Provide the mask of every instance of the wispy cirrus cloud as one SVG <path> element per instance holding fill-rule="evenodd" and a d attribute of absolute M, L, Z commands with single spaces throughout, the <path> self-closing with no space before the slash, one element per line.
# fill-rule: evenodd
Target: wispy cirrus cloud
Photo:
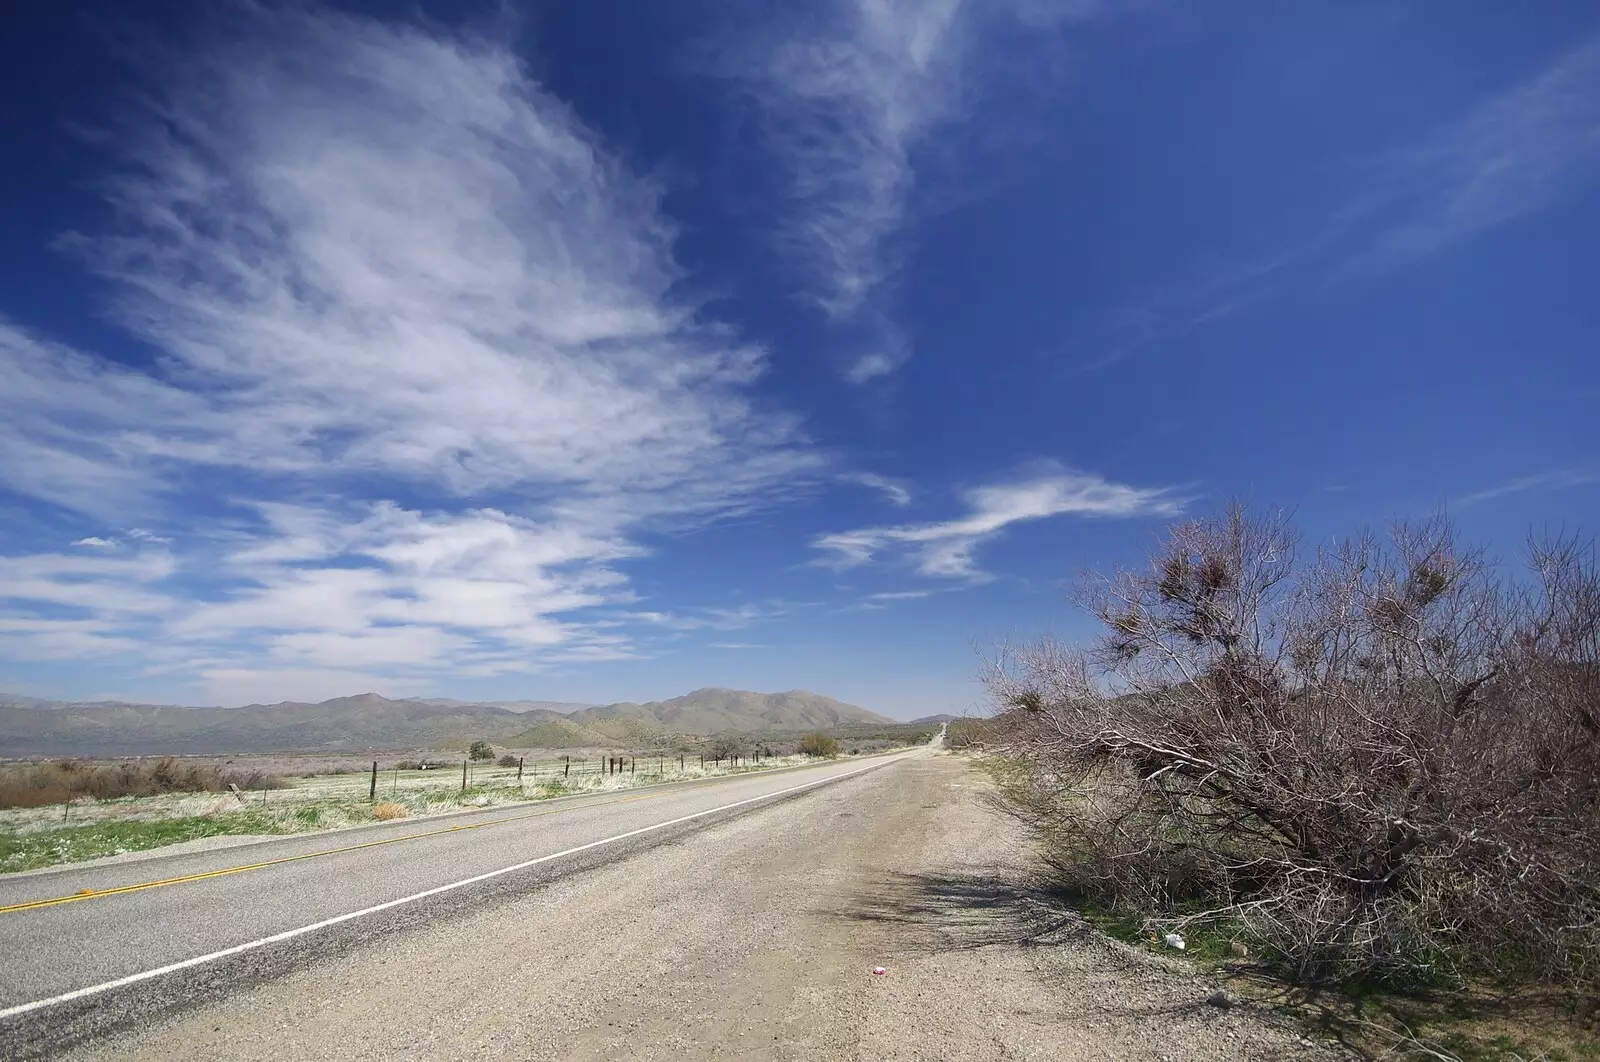
<path fill-rule="evenodd" d="M 235 8 L 189 52 L 148 58 L 151 104 L 118 130 L 118 168 L 100 187 L 118 219 L 115 229 L 72 234 L 66 243 L 114 287 L 116 320 L 161 356 L 141 366 L 70 348 L 0 319 L 0 485 L 109 529 L 132 514 L 146 527 L 120 533 L 134 558 L 7 557 L 0 651 L 27 657 L 42 637 L 65 649 L 140 649 L 157 666 L 199 676 L 220 699 L 283 695 L 273 683 L 337 694 L 358 678 L 425 685 L 428 675 L 486 674 L 630 655 L 629 634 L 588 622 L 585 611 L 633 599 L 617 563 L 639 555 L 642 528 L 702 522 L 778 499 L 821 466 L 792 416 L 759 407 L 750 396 L 765 354 L 674 294 L 681 275 L 657 186 L 636 175 L 530 75 L 504 42 L 407 23 L 385 23 L 310 7 Z M 100 532 L 79 539 L 83 549 L 118 537 Z"/>
<path fill-rule="evenodd" d="M 1600 179 L 1600 36 L 1568 49 L 1541 70 L 1416 143 L 1373 159 L 1345 200 L 1328 216 L 1311 221 L 1289 240 L 1245 254 L 1224 255 L 1113 309 L 1097 331 L 1078 340 L 1076 346 L 1093 348 L 1088 361 L 1097 366 L 1116 362 L 1150 344 L 1240 313 L 1295 291 L 1323 288 L 1389 270 L 1444 251 L 1493 228 L 1547 209 Z"/>
<path fill-rule="evenodd" d="M 950 520 L 918 524 L 867 528 L 821 535 L 812 544 L 827 555 L 821 563 L 837 568 L 851 568 L 882 559 L 909 562 L 917 572 L 927 576 L 971 580 L 988 578 L 977 566 L 974 554 L 978 547 L 1014 524 L 1062 515 L 1104 518 L 1176 515 L 1185 501 L 1168 488 L 1141 488 L 1115 483 L 1093 474 L 1051 469 L 1025 479 L 975 488 L 964 493 L 967 514 Z"/>
<path fill-rule="evenodd" d="M 896 506 L 903 507 L 910 504 L 912 497 L 910 490 L 904 482 L 875 473 L 859 472 L 846 474 L 840 477 L 843 481 L 857 484 L 880 492 L 884 497 Z"/>
<path fill-rule="evenodd" d="M 1458 507 L 1468 507 L 1509 495 L 1531 491 L 1547 491 L 1567 489 L 1600 482 L 1600 474 L 1570 469 L 1544 472 L 1518 478 L 1462 496 L 1455 502 Z"/>
<path fill-rule="evenodd" d="M 782 258 L 792 264 L 806 298 L 848 331 L 857 349 L 843 371 L 857 385 L 894 372 L 910 355 L 910 343 L 892 313 L 892 285 L 902 259 L 905 230 L 918 168 L 918 153 L 932 133 L 965 117 L 972 109 L 985 39 L 994 25 L 1038 27 L 1094 17 L 1117 5 L 1089 2 L 1039 3 L 1034 0 L 1003 0 L 981 4 L 966 0 L 830 0 L 797 19 L 765 12 L 755 28 L 725 50 L 716 70 L 747 92 L 782 179 L 786 209 L 779 214 L 773 239 Z"/>

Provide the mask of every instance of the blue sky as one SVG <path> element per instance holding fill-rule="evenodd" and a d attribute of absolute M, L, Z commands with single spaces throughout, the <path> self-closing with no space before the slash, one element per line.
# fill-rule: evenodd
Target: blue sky
<path fill-rule="evenodd" d="M 1443 508 L 1508 558 L 1531 528 L 1593 529 L 1600 506 L 1600 10 L 1591 3 L 1219 3 L 1011 0 L 346 5 L 80 4 L 28 0 L 11 8 L 0 57 L 0 689 L 43 696 L 233 704 L 360 692 L 606 701 L 670 696 L 699 685 L 813 689 L 902 717 L 973 706 L 980 647 L 1012 635 L 1088 633 L 1061 591 L 1078 570 L 1137 561 L 1166 521 L 1238 498 L 1296 510 L 1308 543 Z"/>

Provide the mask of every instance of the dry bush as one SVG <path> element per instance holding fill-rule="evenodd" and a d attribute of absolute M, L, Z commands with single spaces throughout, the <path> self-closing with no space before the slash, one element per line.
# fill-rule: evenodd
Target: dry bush
<path fill-rule="evenodd" d="M 989 728 L 986 720 L 974 719 L 961 719 L 950 722 L 946 728 L 945 743 L 947 747 L 954 749 L 970 748 L 983 745 L 988 739 Z"/>
<path fill-rule="evenodd" d="M 798 751 L 805 755 L 832 759 L 839 757 L 841 745 L 838 740 L 822 732 L 815 732 L 802 738 L 798 744 Z"/>
<path fill-rule="evenodd" d="M 1477 550 L 1462 548 L 1445 520 L 1396 527 L 1385 542 L 1367 534 L 1303 559 L 1284 517 L 1253 518 L 1237 505 L 1219 517 L 1175 526 L 1146 569 L 1086 580 L 1078 598 L 1105 626 L 1098 644 L 1082 652 L 1047 641 L 1002 653 L 986 670 L 986 685 L 1004 714 L 1007 794 L 1043 840 L 1046 858 L 1072 887 L 1097 900 L 1158 915 L 1167 924 L 1234 920 L 1302 980 L 1371 975 L 1396 982 L 1455 980 L 1481 975 L 1593 985 L 1600 979 L 1600 587 L 1592 548 L 1570 540 L 1531 544 L 1525 576 L 1503 577 Z"/>
<path fill-rule="evenodd" d="M 380 802 L 373 805 L 372 810 L 372 817 L 377 820 L 384 821 L 402 819 L 407 817 L 409 813 L 408 809 L 405 805 L 394 802 Z"/>
<path fill-rule="evenodd" d="M 247 790 L 284 788 L 284 781 L 258 771 L 226 771 L 214 764 L 188 763 L 170 757 L 147 762 L 127 762 L 110 765 L 93 765 L 69 759 L 49 763 L 7 768 L 0 772 L 0 808 L 45 806 L 85 797 L 101 800 L 176 792 L 223 792 L 230 783 Z"/>

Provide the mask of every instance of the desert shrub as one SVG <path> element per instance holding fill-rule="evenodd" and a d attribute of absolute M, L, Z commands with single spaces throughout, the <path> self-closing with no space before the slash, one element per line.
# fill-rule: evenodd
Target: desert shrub
<path fill-rule="evenodd" d="M 405 805 L 394 802 L 380 802 L 373 805 L 372 810 L 372 817 L 377 820 L 386 821 L 406 818 L 409 813 Z"/>
<path fill-rule="evenodd" d="M 983 744 L 986 735 L 982 721 L 974 719 L 964 719 L 950 722 L 946 728 L 945 743 L 948 748 L 968 748 Z"/>
<path fill-rule="evenodd" d="M 829 758 L 837 758 L 840 753 L 840 741 L 822 732 L 816 732 L 802 737 L 798 747 L 800 752 L 805 755 Z"/>
<path fill-rule="evenodd" d="M 998 774 L 1013 808 L 1032 825 L 1060 881 L 1089 899 L 1147 913 L 1168 926 L 1216 920 L 1236 923 L 1294 976 L 1311 981 L 1357 976 L 1400 982 L 1456 981 L 1477 975 L 1593 984 L 1600 976 L 1600 587 L 1592 546 L 1570 541 L 1531 544 L 1525 578 L 1504 576 L 1440 520 L 1395 528 L 1386 541 L 1366 535 L 1302 558 L 1286 518 L 1255 518 L 1236 506 L 1219 517 L 1175 526 L 1145 568 L 1087 580 L 1076 598 L 1098 618 L 1106 633 L 1086 651 L 1047 641 L 1001 652 L 984 677 L 999 710 L 994 740 L 1008 755 Z"/>
<path fill-rule="evenodd" d="M 422 761 L 414 760 L 401 760 L 396 763 L 395 768 L 401 770 L 416 770 L 421 769 L 423 765 Z"/>
<path fill-rule="evenodd" d="M 154 795 L 173 792 L 223 792 L 230 783 L 248 790 L 285 788 L 287 782 L 259 771 L 231 771 L 212 764 L 188 763 L 169 757 L 151 763 L 127 762 L 111 765 L 93 765 L 74 760 L 7 768 L 0 772 L 0 808 L 43 806 L 85 797 L 100 800 Z"/>
<path fill-rule="evenodd" d="M 499 757 L 496 764 L 501 767 L 516 767 L 519 763 L 518 757 L 508 754 Z"/>
<path fill-rule="evenodd" d="M 491 744 L 483 740 L 475 740 L 470 745 L 468 751 L 469 758 L 475 761 L 486 761 L 494 759 L 495 752 Z"/>

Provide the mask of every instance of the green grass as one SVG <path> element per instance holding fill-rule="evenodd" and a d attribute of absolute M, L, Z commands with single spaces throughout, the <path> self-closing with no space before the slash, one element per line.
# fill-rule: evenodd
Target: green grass
<path fill-rule="evenodd" d="M 122 853 L 145 850 L 199 838 L 224 835 L 267 834 L 283 831 L 262 813 L 251 811 L 221 815 L 148 821 L 107 822 L 78 826 L 65 826 L 22 833 L 0 829 L 0 872 L 15 872 Z"/>

